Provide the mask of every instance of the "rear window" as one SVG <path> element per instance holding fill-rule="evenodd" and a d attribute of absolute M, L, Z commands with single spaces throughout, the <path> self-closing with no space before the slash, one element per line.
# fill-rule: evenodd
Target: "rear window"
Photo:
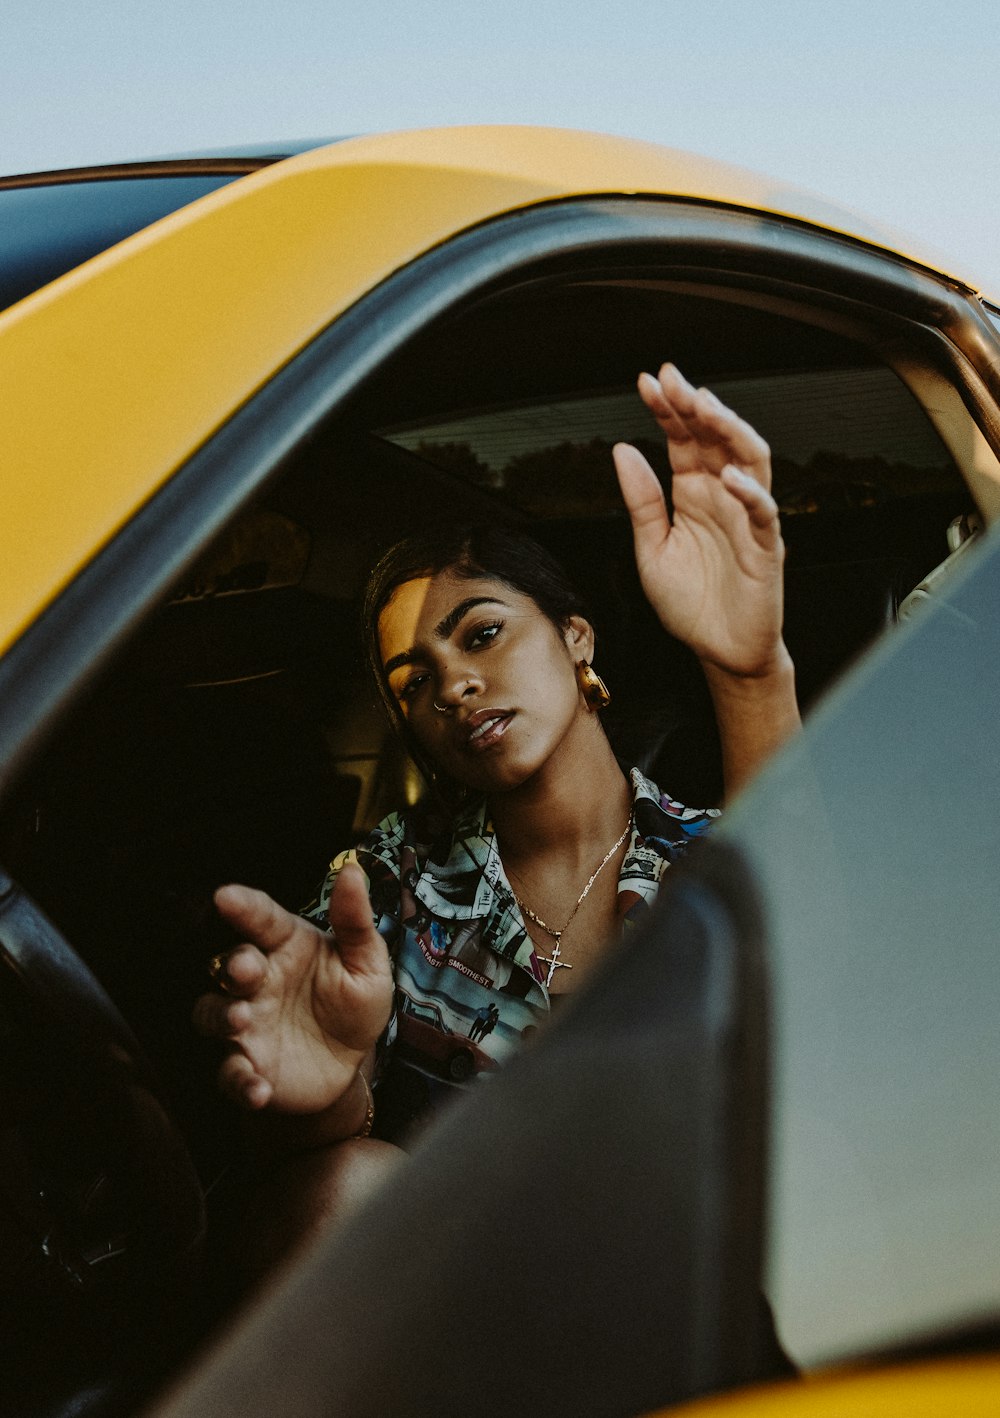
<path fill-rule="evenodd" d="M 236 179 L 240 174 L 204 174 L 105 178 L 0 189 L 0 309 L 9 306 L 111 246 L 178 209 Z"/>
<path fill-rule="evenodd" d="M 955 483 L 954 465 L 935 430 L 896 375 L 884 366 L 858 366 L 797 370 L 712 379 L 712 387 L 719 397 L 767 434 L 772 449 L 775 495 L 784 516 L 869 507 L 950 488 Z M 548 401 L 534 401 L 382 429 L 381 436 L 432 464 L 497 493 L 529 515 L 601 517 L 620 512 L 620 497 L 611 470 L 610 449 L 620 438 L 640 445 L 654 464 L 662 460 L 662 439 L 654 420 L 629 387 Z"/>

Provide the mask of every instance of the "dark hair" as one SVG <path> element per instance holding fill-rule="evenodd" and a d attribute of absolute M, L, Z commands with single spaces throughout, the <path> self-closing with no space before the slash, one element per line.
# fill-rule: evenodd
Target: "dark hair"
<path fill-rule="evenodd" d="M 490 577 L 531 598 L 560 632 L 574 614 L 590 619 L 585 602 L 554 557 L 534 539 L 518 529 L 501 524 L 462 524 L 438 526 L 400 541 L 383 554 L 371 571 L 362 601 L 362 630 L 367 660 L 385 706 L 416 765 L 430 785 L 440 787 L 444 799 L 454 799 L 454 785 L 447 785 L 420 749 L 391 690 L 383 669 L 378 630 L 379 617 L 398 587 L 413 580 L 434 575 L 449 568 L 463 578 Z"/>

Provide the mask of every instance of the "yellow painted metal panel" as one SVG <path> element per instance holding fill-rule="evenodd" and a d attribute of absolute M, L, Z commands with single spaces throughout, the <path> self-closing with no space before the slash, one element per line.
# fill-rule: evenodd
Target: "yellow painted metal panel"
<path fill-rule="evenodd" d="M 735 169 L 641 143 L 558 130 L 484 128 L 440 130 L 352 140 L 283 162 L 208 196 L 71 272 L 0 317 L 0 437 L 4 469 L 0 487 L 0 649 L 4 649 L 149 496 L 231 413 L 331 320 L 400 266 L 469 225 L 539 202 L 590 193 L 676 194 L 807 214 L 796 195 Z"/>
<path fill-rule="evenodd" d="M 740 1391 L 664 1410 L 663 1418 L 728 1418 L 994 1418 L 1000 1411 L 1000 1357 L 990 1355 L 812 1377 L 771 1387 Z"/>

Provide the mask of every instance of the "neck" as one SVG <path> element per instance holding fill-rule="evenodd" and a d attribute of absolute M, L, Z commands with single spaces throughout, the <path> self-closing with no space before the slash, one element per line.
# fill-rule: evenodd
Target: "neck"
<path fill-rule="evenodd" d="M 581 723 L 580 742 L 566 744 L 536 774 L 515 789 L 491 796 L 487 803 L 505 862 L 513 863 L 554 853 L 587 864 L 608 847 L 625 825 L 631 805 L 630 787 L 596 718 L 589 718 Z"/>

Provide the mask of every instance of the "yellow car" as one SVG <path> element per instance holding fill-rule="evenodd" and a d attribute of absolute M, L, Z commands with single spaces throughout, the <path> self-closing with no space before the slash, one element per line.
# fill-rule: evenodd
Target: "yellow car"
<path fill-rule="evenodd" d="M 668 1409 L 721 1418 L 991 1414 L 1000 1407 L 1000 1181 L 998 891 L 1000 588 L 1000 310 L 959 272 L 832 207 L 744 172 L 646 144 L 557 130 L 474 128 L 363 137 L 321 146 L 2 180 L 0 579 L 0 1411 L 41 1417 L 154 1411 L 161 1415 L 645 1414 Z M 674 874 L 652 927 L 626 961 L 509 1068 L 473 1086 L 416 1149 L 404 1175 L 234 1322 L 203 1258 L 242 1142 L 213 1085 L 214 1058 L 186 1024 L 217 936 L 208 902 L 220 880 L 250 879 L 293 907 L 307 900 L 331 855 L 420 788 L 368 691 L 355 624 L 359 586 L 379 549 L 423 522 L 468 515 L 515 518 L 556 551 L 594 604 L 617 749 L 686 801 L 716 801 L 721 777 L 706 693 L 687 655 L 649 621 L 635 579 L 608 451 L 622 437 L 663 455 L 634 389 L 635 373 L 668 357 L 735 407 L 770 441 L 787 548 L 786 628 L 808 729 L 737 802 L 698 862 Z M 795 1376 L 771 1349 L 762 1289 Z"/>

